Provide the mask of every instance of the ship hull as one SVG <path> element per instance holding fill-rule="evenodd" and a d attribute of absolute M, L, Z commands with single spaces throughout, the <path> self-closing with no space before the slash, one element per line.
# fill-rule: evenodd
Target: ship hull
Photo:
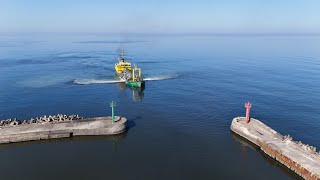
<path fill-rule="evenodd" d="M 145 82 L 143 81 L 136 82 L 128 81 L 125 83 L 129 86 L 134 87 L 143 87 L 145 84 Z"/>
<path fill-rule="evenodd" d="M 123 78 L 121 78 L 120 74 L 116 72 L 116 75 L 129 86 L 132 87 L 144 87 L 145 83 L 145 81 L 136 81 L 134 82 L 129 80 L 129 81 Z"/>

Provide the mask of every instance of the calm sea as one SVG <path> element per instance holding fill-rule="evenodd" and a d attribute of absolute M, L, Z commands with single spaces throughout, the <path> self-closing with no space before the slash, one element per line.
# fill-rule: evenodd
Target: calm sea
<path fill-rule="evenodd" d="M 62 113 L 67 114 L 78 114 L 85 117 L 106 116 L 111 114 L 109 104 L 112 100 L 117 102 L 116 114 L 128 117 L 129 131 L 123 135 L 107 137 L 80 137 L 68 139 L 0 145 L 0 163 L 1 179 L 166 179 L 295 179 L 300 178 L 286 168 L 262 153 L 258 148 L 235 135 L 229 129 L 232 118 L 245 115 L 244 102 L 249 101 L 253 103 L 252 115 L 283 134 L 289 134 L 296 139 L 320 148 L 320 36 L 238 35 L 185 36 L 144 35 L 132 36 L 85 34 L 26 34 L 22 35 L 0 35 L 0 119 L 14 118 L 23 119 L 45 115 Z M 128 59 L 142 68 L 142 73 L 148 79 L 145 90 L 133 90 L 117 82 L 114 72 L 114 65 L 120 48 L 124 48 Z"/>

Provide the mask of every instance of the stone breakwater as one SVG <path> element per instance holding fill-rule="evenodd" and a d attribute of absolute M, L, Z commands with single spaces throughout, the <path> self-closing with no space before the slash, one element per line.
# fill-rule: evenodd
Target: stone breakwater
<path fill-rule="evenodd" d="M 115 121 L 116 122 L 112 123 L 112 117 L 104 117 L 84 118 L 77 115 L 66 115 L 58 114 L 58 115 L 38 117 L 34 119 L 20 121 L 15 119 L 9 119 L 0 121 L 0 144 L 4 143 L 21 142 L 26 141 L 48 139 L 59 138 L 63 138 L 75 136 L 103 135 L 112 135 L 121 133 L 125 131 L 127 127 L 126 124 L 127 118 L 119 116 L 115 116 Z"/>
<path fill-rule="evenodd" d="M 305 144 L 300 141 L 294 141 L 290 135 L 286 135 L 284 136 L 267 126 L 258 120 L 251 118 L 248 124 L 245 123 L 245 117 L 237 117 L 233 119 L 230 129 L 233 130 L 232 131 L 246 139 L 260 147 L 260 149 L 271 157 L 275 159 L 305 179 L 310 180 L 320 180 L 320 152 L 317 152 L 315 147 Z"/>
<path fill-rule="evenodd" d="M 13 126 L 23 124 L 41 123 L 58 122 L 67 121 L 78 120 L 82 120 L 85 118 L 78 116 L 80 115 L 69 115 L 59 114 L 57 115 L 45 115 L 41 117 L 37 117 L 34 119 L 32 118 L 28 120 L 20 120 L 20 121 L 16 119 L 12 119 L 0 120 L 0 127 L 3 126 Z"/>

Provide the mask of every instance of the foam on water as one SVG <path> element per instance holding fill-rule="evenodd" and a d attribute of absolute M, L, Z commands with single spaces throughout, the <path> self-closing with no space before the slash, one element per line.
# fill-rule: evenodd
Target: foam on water
<path fill-rule="evenodd" d="M 146 81 L 152 81 L 167 80 L 175 78 L 172 76 L 160 76 L 158 77 L 148 77 L 143 79 Z"/>
<path fill-rule="evenodd" d="M 120 79 L 76 79 L 72 82 L 75 84 L 83 85 L 96 84 L 106 84 L 117 83 L 126 82 Z M 145 81 L 154 81 L 165 80 L 172 79 L 175 77 L 165 76 L 160 76 L 158 77 L 153 77 L 145 78 Z"/>

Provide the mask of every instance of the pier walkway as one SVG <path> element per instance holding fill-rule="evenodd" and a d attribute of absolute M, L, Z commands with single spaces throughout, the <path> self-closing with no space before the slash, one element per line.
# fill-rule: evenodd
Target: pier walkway
<path fill-rule="evenodd" d="M 285 136 L 282 135 L 256 119 L 250 118 L 250 122 L 246 123 L 246 117 L 237 117 L 234 118 L 230 127 L 232 131 L 250 141 L 260 147 L 262 151 L 283 164 L 304 178 L 309 180 L 320 180 L 320 156 L 318 152 L 316 152 L 316 148 L 309 145 L 304 144 L 301 142 L 293 141 L 289 135 Z"/>
<path fill-rule="evenodd" d="M 32 123 L 28 124 L 23 124 L 8 126 L 4 126 L 0 127 L 0 144 L 4 143 L 19 142 L 26 141 L 47 139 L 58 138 L 62 138 L 75 136 L 104 135 L 110 135 L 122 133 L 126 130 L 126 123 L 127 119 L 125 117 L 115 116 L 115 121 L 116 122 L 112 123 L 112 117 L 102 117 L 88 118 L 80 120 L 63 121 L 55 122 Z"/>

